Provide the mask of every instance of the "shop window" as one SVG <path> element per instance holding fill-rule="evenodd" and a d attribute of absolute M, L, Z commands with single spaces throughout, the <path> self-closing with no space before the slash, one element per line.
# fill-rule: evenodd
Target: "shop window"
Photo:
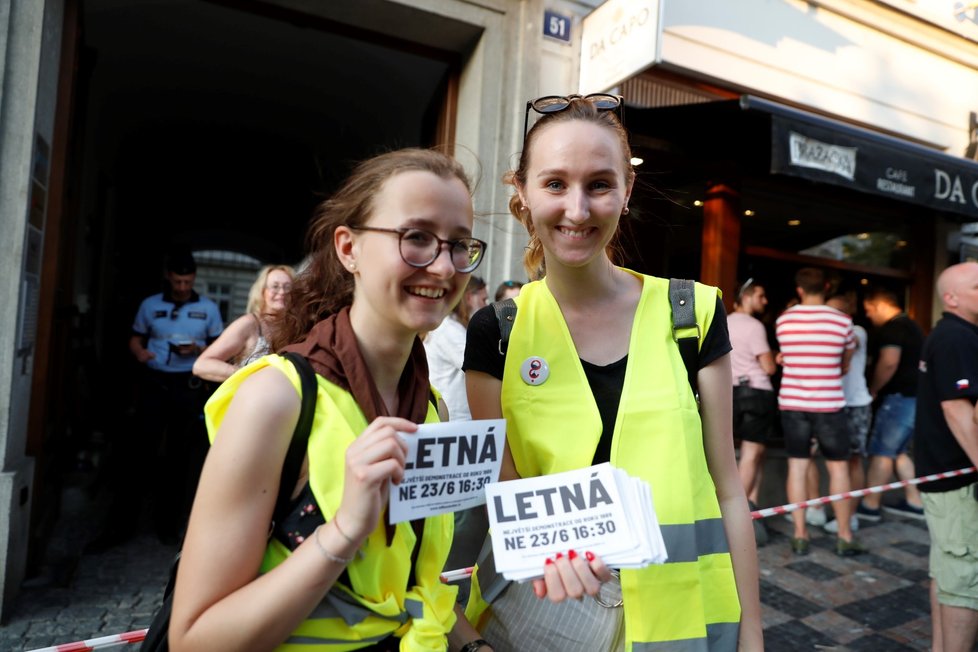
<path fill-rule="evenodd" d="M 868 266 L 898 269 L 909 269 L 910 261 L 910 246 L 907 238 L 903 233 L 888 231 L 864 232 L 839 236 L 799 251 L 802 254 Z"/>
<path fill-rule="evenodd" d="M 226 324 L 245 313 L 249 291 L 262 264 L 258 259 L 240 252 L 224 250 L 198 250 L 193 252 L 198 265 L 197 276 L 198 291 L 203 290 L 203 294 L 212 300 L 218 305 L 222 319 Z"/>
<path fill-rule="evenodd" d="M 232 285 L 229 283 L 208 283 L 206 295 L 214 301 L 218 305 L 222 320 L 227 323 L 233 297 L 232 290 Z"/>

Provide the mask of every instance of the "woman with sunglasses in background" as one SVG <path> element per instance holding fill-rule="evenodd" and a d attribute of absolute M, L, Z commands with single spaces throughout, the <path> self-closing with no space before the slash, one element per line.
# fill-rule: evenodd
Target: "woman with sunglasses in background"
<path fill-rule="evenodd" d="M 407 445 L 397 432 L 414 433 L 419 423 L 438 420 L 418 332 L 433 330 L 449 312 L 484 255 L 485 243 L 471 237 L 473 210 L 468 180 L 461 166 L 448 156 L 426 150 L 400 150 L 361 163 L 337 193 L 319 206 L 309 231 L 309 265 L 295 280 L 289 307 L 273 334 L 272 349 L 304 355 L 317 373 L 318 389 L 314 420 L 299 481 L 287 490 L 293 499 L 287 516 L 270 527 L 284 461 L 300 411 L 300 385 L 295 367 L 284 357 L 269 354 L 225 380 L 205 409 L 213 443 L 198 488 L 176 580 L 169 637 L 170 650 L 393 650 L 426 652 L 451 648 L 471 652 L 484 647 L 464 618 L 455 619 L 455 588 L 438 580 L 452 540 L 452 514 L 387 526 L 388 485 L 403 478 Z"/>
<path fill-rule="evenodd" d="M 200 354 L 193 366 L 193 374 L 208 381 L 223 382 L 238 369 L 269 353 L 269 336 L 275 320 L 286 308 L 295 273 L 292 267 L 285 265 L 267 265 L 261 269 L 249 292 L 246 313 L 231 323 L 215 341 Z"/>
<path fill-rule="evenodd" d="M 490 572 L 478 571 L 468 612 L 473 621 L 482 607 L 476 590 L 499 595 L 482 618 L 483 632 L 498 650 L 586 649 L 631 649 L 762 650 L 756 550 L 745 497 L 739 480 L 732 443 L 730 366 L 725 317 L 716 288 L 696 284 L 695 310 L 701 334 L 697 376 L 701 402 L 699 410 L 673 334 L 667 280 L 638 274 L 613 264 L 610 252 L 622 217 L 626 215 L 635 177 L 627 135 L 619 120 L 620 98 L 611 95 L 548 97 L 527 104 L 543 116 L 527 133 L 518 167 L 505 178 L 515 189 L 509 208 L 531 236 L 523 262 L 532 280 L 515 300 L 518 308 L 503 356 L 497 319 L 491 307 L 476 314 L 469 325 L 465 362 L 469 404 L 474 419 L 506 417 L 507 437 L 502 479 L 552 474 L 607 461 L 650 483 L 669 558 L 664 564 L 620 572 L 620 598 L 608 599 L 616 581 L 601 559 L 585 549 L 569 550 L 545 562 L 531 588 L 513 582 L 500 593 Z M 543 382 L 524 379 L 521 367 L 531 357 L 544 360 L 550 373 Z"/>
<path fill-rule="evenodd" d="M 494 301 L 498 302 L 508 298 L 514 298 L 518 295 L 523 285 L 523 282 L 512 280 L 507 280 L 500 283 L 494 295 Z"/>

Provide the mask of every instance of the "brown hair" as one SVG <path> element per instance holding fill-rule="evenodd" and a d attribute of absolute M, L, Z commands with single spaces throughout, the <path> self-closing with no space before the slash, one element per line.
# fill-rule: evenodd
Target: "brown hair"
<path fill-rule="evenodd" d="M 533 143 L 540 131 L 550 125 L 564 122 L 581 121 L 596 124 L 613 130 L 618 138 L 623 153 L 623 167 L 626 183 L 631 183 L 635 176 L 635 172 L 631 162 L 632 155 L 628 140 L 628 135 L 613 111 L 600 110 L 591 102 L 582 98 L 575 98 L 570 100 L 568 107 L 562 111 L 546 114 L 537 121 L 526 135 L 517 169 L 508 171 L 503 178 L 503 182 L 518 188 L 525 188 Z M 509 205 L 510 212 L 527 230 L 530 240 L 524 254 L 524 266 L 531 280 L 542 278 L 545 273 L 545 265 L 543 247 L 533 227 L 529 210 L 523 207 L 518 193 L 514 193 L 510 198 Z M 613 258 L 617 249 L 617 235 L 608 246 L 608 255 Z"/>
<path fill-rule="evenodd" d="M 795 276 L 795 284 L 807 295 L 818 295 L 825 296 L 827 292 L 826 280 L 823 270 L 817 268 L 808 267 L 799 269 Z"/>
<path fill-rule="evenodd" d="M 469 323 L 471 315 L 467 300 L 469 295 L 486 287 L 485 281 L 479 276 L 472 275 L 469 279 L 466 287 L 453 311 L 456 318 L 462 325 L 467 327 Z"/>
<path fill-rule="evenodd" d="M 307 235 L 308 264 L 295 278 L 289 309 L 284 312 L 272 338 L 271 347 L 274 352 L 290 344 L 301 341 L 315 324 L 353 302 L 354 278 L 342 265 L 335 250 L 333 239 L 336 226 L 363 226 L 372 214 L 374 198 L 388 179 L 400 173 L 411 171 L 426 171 L 444 179 L 457 178 L 471 192 L 471 184 L 461 164 L 446 154 L 433 150 L 409 148 L 386 153 L 359 163 L 349 177 L 334 195 L 316 207 Z"/>

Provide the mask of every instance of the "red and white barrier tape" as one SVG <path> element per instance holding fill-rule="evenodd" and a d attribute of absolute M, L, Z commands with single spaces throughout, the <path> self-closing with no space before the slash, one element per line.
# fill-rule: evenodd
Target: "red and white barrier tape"
<path fill-rule="evenodd" d="M 107 636 L 32 650 L 27 652 L 87 652 L 125 644 L 141 643 L 145 638 L 148 629 L 142 629 L 129 632 Z"/>
<path fill-rule="evenodd" d="M 787 514 L 798 509 L 859 497 L 872 493 L 879 493 L 911 485 L 915 485 L 942 479 L 951 478 L 976 472 L 975 466 L 952 471 L 929 475 L 888 484 L 821 497 L 801 502 L 758 510 L 751 512 L 752 519 L 760 519 L 779 514 Z M 143 629 L 115 635 L 32 650 L 27 652 L 87 652 L 121 644 L 137 643 L 144 640 L 147 630 Z M 446 582 L 458 581 L 470 577 L 474 571 L 474 566 L 446 571 L 441 574 L 441 581 Z"/>
<path fill-rule="evenodd" d="M 847 499 L 860 497 L 872 493 L 880 493 L 894 489 L 968 474 L 975 472 L 975 467 L 970 467 L 957 470 L 924 476 L 907 480 L 894 482 L 888 484 L 821 497 L 797 503 L 762 509 L 751 512 L 752 518 L 756 520 L 779 514 L 787 514 L 798 509 Z"/>
<path fill-rule="evenodd" d="M 969 467 L 953 471 L 929 475 L 888 484 L 821 497 L 797 503 L 790 504 L 753 511 L 751 515 L 753 519 L 760 519 L 779 514 L 787 514 L 800 508 L 824 504 L 850 498 L 856 498 L 872 493 L 879 493 L 911 485 L 915 485 L 942 479 L 955 477 L 976 472 L 976 467 Z M 441 576 L 443 582 L 456 581 L 470 577 L 474 570 L 470 567 L 456 570 L 445 571 Z"/>

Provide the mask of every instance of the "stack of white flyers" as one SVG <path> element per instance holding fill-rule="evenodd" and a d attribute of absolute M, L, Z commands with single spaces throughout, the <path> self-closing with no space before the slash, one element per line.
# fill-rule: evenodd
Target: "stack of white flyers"
<path fill-rule="evenodd" d="M 490 484 L 485 488 L 496 570 L 509 580 L 525 580 L 542 576 L 546 559 L 573 550 L 583 555 L 588 550 L 601 558 L 608 566 L 619 568 L 640 568 L 652 563 L 664 563 L 667 557 L 665 547 L 653 505 L 651 490 L 646 482 L 604 463 L 591 467 L 539 477 Z"/>

